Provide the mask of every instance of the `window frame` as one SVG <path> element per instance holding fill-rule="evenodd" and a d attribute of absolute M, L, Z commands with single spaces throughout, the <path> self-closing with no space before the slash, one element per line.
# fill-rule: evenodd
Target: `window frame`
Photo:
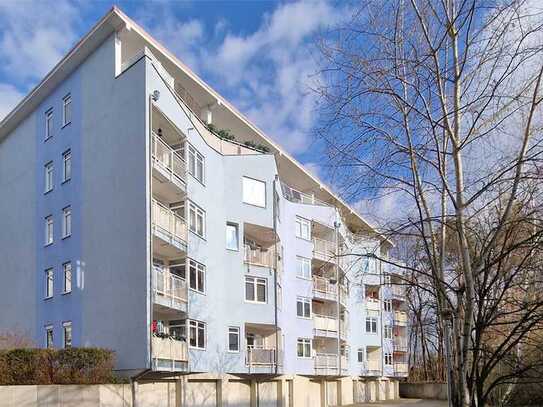
<path fill-rule="evenodd" d="M 306 319 L 311 319 L 313 314 L 312 309 L 312 302 L 311 298 L 298 296 L 296 300 L 296 314 L 297 318 Z M 299 303 L 303 304 L 302 305 L 302 314 L 304 315 L 301 315 L 297 312 L 299 311 L 298 306 Z M 306 305 L 309 305 L 309 315 L 306 316 Z"/>
<path fill-rule="evenodd" d="M 190 143 L 188 143 L 187 154 L 187 163 L 188 173 L 195 179 L 203 185 L 205 185 L 205 158 L 203 154 L 195 147 Z M 199 179 L 197 175 L 198 163 L 200 161 L 202 169 L 201 179 Z M 192 162 L 194 165 L 194 169 L 192 169 Z"/>
<path fill-rule="evenodd" d="M 44 141 L 46 141 L 53 137 L 54 127 L 54 121 L 53 108 L 49 108 L 45 113 L 45 136 Z"/>
<path fill-rule="evenodd" d="M 63 97 L 62 102 L 63 100 L 62 109 L 62 127 L 64 127 L 70 124 L 72 120 L 73 111 L 72 106 L 72 100 L 71 93 L 69 93 Z M 67 111 L 69 107 L 69 120 L 67 120 Z"/>
<path fill-rule="evenodd" d="M 44 326 L 45 332 L 45 348 L 48 349 L 53 349 L 54 347 L 54 326 L 51 324 L 49 324 Z M 51 334 L 50 337 L 51 341 L 49 343 L 49 334 Z"/>
<path fill-rule="evenodd" d="M 185 277 L 188 282 L 188 286 L 190 290 L 204 295 L 206 294 L 207 285 L 206 276 L 206 266 L 203 264 L 189 257 L 187 263 L 188 273 L 188 277 L 185 273 Z M 192 270 L 194 270 L 195 282 L 194 288 L 192 287 L 193 283 Z M 199 288 L 202 287 L 202 289 Z"/>
<path fill-rule="evenodd" d="M 385 352 L 384 355 L 383 360 L 384 358 L 384 365 L 387 366 L 393 366 L 393 354 L 389 352 Z M 391 363 L 387 363 L 387 358 L 388 360 Z"/>
<path fill-rule="evenodd" d="M 311 241 L 311 222 L 310 220 L 300 216 L 296 215 L 295 226 L 295 234 L 297 238 L 302 239 L 307 241 Z M 305 237 L 302 232 L 303 232 L 304 228 L 303 227 L 305 224 L 307 227 L 308 237 Z M 297 226 L 300 225 L 299 227 Z"/>
<path fill-rule="evenodd" d="M 357 362 L 360 363 L 364 363 L 365 359 L 366 353 L 364 348 L 358 348 L 357 351 Z"/>
<path fill-rule="evenodd" d="M 371 334 L 377 334 L 378 332 L 378 322 L 377 320 L 378 318 L 374 316 L 366 316 L 365 321 L 365 332 Z M 368 330 L 368 323 L 370 324 L 370 328 L 373 328 L 374 324 L 375 326 L 375 331 L 372 330 L 374 329 Z"/>
<path fill-rule="evenodd" d="M 268 304 L 268 289 L 267 285 L 268 279 L 264 277 L 249 276 L 245 276 L 245 286 L 244 284 L 245 292 L 245 302 L 257 304 Z M 252 280 L 252 290 L 254 298 L 253 300 L 247 298 L 247 290 L 248 280 Z M 264 286 L 264 301 L 258 301 L 258 285 Z"/>
<path fill-rule="evenodd" d="M 70 321 L 66 321 L 62 323 L 63 331 L 62 329 L 63 335 L 63 339 L 62 343 L 64 349 L 71 348 L 73 347 L 73 329 L 72 322 Z M 69 332 L 69 345 L 67 341 L 68 337 L 67 333 Z"/>
<path fill-rule="evenodd" d="M 202 238 L 205 239 L 206 233 L 206 214 L 205 210 L 190 200 L 188 200 L 188 217 L 189 231 Z M 202 234 L 198 233 L 198 215 L 202 216 Z M 192 212 L 194 212 L 194 229 L 193 231 L 192 216 Z"/>
<path fill-rule="evenodd" d="M 44 218 L 45 222 L 44 227 L 45 225 L 45 239 L 44 246 L 48 246 L 53 244 L 54 242 L 54 222 L 53 215 L 49 215 Z"/>
<path fill-rule="evenodd" d="M 69 205 L 62 209 L 62 239 L 69 238 L 72 234 L 72 212 L 71 205 Z"/>
<path fill-rule="evenodd" d="M 301 256 L 296 256 L 296 277 L 299 278 L 306 280 L 312 280 L 312 274 L 311 259 Z M 305 263 L 308 267 L 308 276 L 306 277 L 303 272 L 304 271 L 304 267 L 303 266 Z M 299 274 L 299 265 L 301 265 L 301 269 L 300 269 L 303 273 Z"/>
<path fill-rule="evenodd" d="M 45 275 L 44 294 L 44 298 L 45 300 L 50 299 L 54 297 L 54 269 L 53 267 L 49 267 L 44 270 Z"/>
<path fill-rule="evenodd" d="M 227 250 L 234 251 L 239 251 L 240 244 L 239 233 L 239 224 L 231 222 L 226 222 L 226 244 L 225 246 Z M 236 246 L 235 248 L 231 247 L 228 246 L 228 233 L 229 227 L 234 229 L 235 233 Z"/>
<path fill-rule="evenodd" d="M 63 263 L 62 267 L 63 269 L 63 294 L 68 294 L 72 292 L 72 286 L 73 270 L 71 261 L 66 261 L 68 262 Z M 68 270 L 70 278 L 68 279 L 67 280 Z M 69 288 L 67 283 L 69 280 Z"/>
<path fill-rule="evenodd" d="M 71 149 L 67 149 L 69 150 L 64 151 L 62 155 L 63 162 L 62 169 L 62 183 L 64 183 L 71 180 L 72 168 L 72 154 Z"/>
<path fill-rule="evenodd" d="M 54 190 L 54 163 L 52 159 L 45 164 L 44 165 L 44 194 L 46 194 Z"/>
<path fill-rule="evenodd" d="M 189 319 L 187 324 L 188 328 L 188 340 L 189 348 L 197 350 L 206 350 L 207 342 L 207 325 L 205 322 L 197 320 Z M 200 330 L 203 330 L 203 347 L 199 347 Z M 195 340 L 195 345 L 192 345 L 192 330 L 194 327 L 196 335 Z"/>
<path fill-rule="evenodd" d="M 227 352 L 232 353 L 239 353 L 241 349 L 241 338 L 240 327 L 236 326 L 230 326 L 228 327 L 227 338 Z M 237 339 L 236 343 L 237 347 L 235 350 L 231 349 L 230 335 L 237 335 Z"/>
<path fill-rule="evenodd" d="M 267 206 L 267 185 L 266 181 L 264 181 L 254 178 L 246 176 L 242 176 L 242 203 L 259 208 L 264 208 L 264 210 Z M 255 203 L 256 202 L 251 202 L 245 199 L 246 198 L 245 193 L 246 193 L 245 182 L 246 180 L 252 182 L 260 184 L 262 184 L 264 188 L 263 191 L 264 194 L 263 199 L 263 204 Z"/>
<path fill-rule="evenodd" d="M 392 300 L 390 299 L 385 299 L 383 302 L 383 307 L 385 312 L 392 312 Z"/>
<path fill-rule="evenodd" d="M 296 347 L 296 354 L 297 358 L 304 359 L 311 359 L 312 357 L 313 346 L 312 345 L 312 339 L 310 338 L 297 338 Z M 309 355 L 304 354 L 307 349 L 306 346 L 309 346 Z M 300 357 L 299 348 L 300 350 L 299 345 L 302 345 L 302 354 Z"/>
<path fill-rule="evenodd" d="M 383 330 L 383 338 L 386 339 L 391 339 L 393 338 L 393 334 L 392 327 L 391 325 L 384 325 Z"/>

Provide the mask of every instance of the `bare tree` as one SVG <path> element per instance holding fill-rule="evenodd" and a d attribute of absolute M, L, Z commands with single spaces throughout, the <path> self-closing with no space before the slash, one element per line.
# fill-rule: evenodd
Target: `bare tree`
<path fill-rule="evenodd" d="M 398 204 L 393 218 L 379 223 L 382 230 L 396 240 L 405 239 L 416 253 L 417 263 L 398 264 L 416 277 L 407 282 L 434 298 L 445 350 L 453 358 L 448 370 L 452 403 L 456 406 L 483 406 L 501 389 L 503 403 L 526 371 L 534 372 L 523 357 L 543 320 L 543 300 L 536 290 L 541 288 L 541 190 L 540 186 L 542 143 L 543 10 L 536 1 L 514 0 L 493 1 L 473 0 L 386 0 L 353 6 L 353 18 L 323 36 L 319 44 L 324 63 L 316 91 L 321 95 L 323 124 L 317 133 L 326 143 L 331 165 L 332 180 L 349 200 L 395 200 Z"/>

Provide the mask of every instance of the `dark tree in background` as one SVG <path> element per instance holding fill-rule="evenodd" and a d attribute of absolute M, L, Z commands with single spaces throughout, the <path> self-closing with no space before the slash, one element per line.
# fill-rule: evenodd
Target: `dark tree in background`
<path fill-rule="evenodd" d="M 541 197 L 543 34 L 543 4 L 537 1 L 506 0 L 498 1 L 454 0 L 383 0 L 352 4 L 352 17 L 324 35 L 319 43 L 323 65 L 315 91 L 320 94 L 322 125 L 317 132 L 326 145 L 332 182 L 340 187 L 344 198 L 375 207 L 393 205 L 394 211 L 375 225 L 398 243 L 396 255 L 402 260 L 414 314 L 417 362 L 427 366 L 450 359 L 445 371 L 449 377 L 452 403 L 457 406 L 507 405 L 519 394 L 519 388 L 543 381 L 541 351 L 543 322 Z M 422 378 L 435 379 L 441 373 L 422 370 Z"/>

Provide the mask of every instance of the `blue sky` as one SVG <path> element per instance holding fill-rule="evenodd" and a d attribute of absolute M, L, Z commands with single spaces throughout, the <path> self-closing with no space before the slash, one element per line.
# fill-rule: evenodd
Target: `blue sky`
<path fill-rule="evenodd" d="M 147 30 L 272 137 L 323 179 L 326 173 L 319 164 L 323 160 L 311 131 L 319 118 L 315 106 L 318 97 L 309 89 L 318 79 L 318 54 L 314 49 L 314 37 L 348 15 L 348 10 L 339 4 L 325 0 L 288 2 L 263 1 L 125 1 L 118 2 L 57 0 L 53 1 L 21 0 L 0 0 L 0 119 L 4 116 L 107 11 L 115 4 Z"/>

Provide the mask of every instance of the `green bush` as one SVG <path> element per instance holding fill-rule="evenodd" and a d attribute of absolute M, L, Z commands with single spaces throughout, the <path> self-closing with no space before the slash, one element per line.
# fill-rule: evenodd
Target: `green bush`
<path fill-rule="evenodd" d="M 114 353 L 108 350 L 96 348 L 41 349 L 26 348 L 22 349 L 4 350 L 0 351 L 0 385 L 47 384 L 95 384 L 116 382 L 112 369 L 114 365 Z"/>

